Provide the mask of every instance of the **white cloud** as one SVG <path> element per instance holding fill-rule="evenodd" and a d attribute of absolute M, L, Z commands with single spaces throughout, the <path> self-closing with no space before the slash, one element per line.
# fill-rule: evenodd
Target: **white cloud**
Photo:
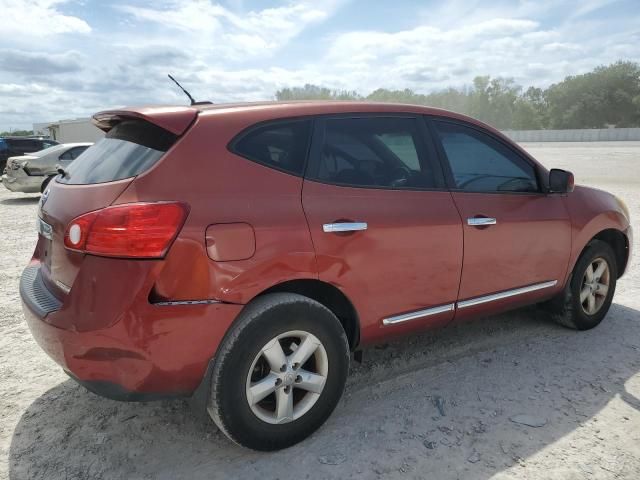
<path fill-rule="evenodd" d="M 241 0 L 221 4 L 212 0 L 160 0 L 121 4 L 99 4 L 106 16 L 91 29 L 85 19 L 67 13 L 76 10 L 84 14 L 94 6 L 88 3 L 41 0 L 0 0 L 4 18 L 0 36 L 0 129 L 29 126 L 33 122 L 85 116 L 102 109 L 130 104 L 159 103 L 186 103 L 183 95 L 165 76 L 172 72 L 196 99 L 217 102 L 270 99 L 279 88 L 310 83 L 367 93 L 379 87 L 405 89 L 427 92 L 451 86 L 470 85 L 475 75 L 511 76 L 523 85 L 545 86 L 568 75 L 583 73 L 598 65 L 621 59 L 640 60 L 640 39 L 636 17 L 610 19 L 587 14 L 607 0 L 592 0 L 581 16 L 572 18 L 573 9 L 553 0 L 521 0 L 515 5 L 510 1 L 451 0 L 438 7 L 404 14 L 404 26 L 391 29 L 383 17 L 374 30 L 350 29 L 346 15 L 334 23 L 336 12 L 347 0 L 323 2 L 284 0 L 276 7 L 250 8 Z M 11 25 L 7 31 L 4 20 L 11 10 Z M 41 36 L 64 33 L 52 39 Z"/>
<path fill-rule="evenodd" d="M 309 25 L 320 22 L 328 18 L 343 1 L 339 0 L 331 0 L 320 3 L 308 1 L 287 4 L 283 6 L 250 11 L 240 15 L 221 5 L 207 0 L 169 0 L 154 4 L 152 8 L 126 5 L 116 5 L 116 9 L 131 15 L 139 21 L 151 22 L 167 29 L 180 31 L 182 35 L 188 37 L 190 49 L 206 49 L 231 60 L 239 55 L 244 58 L 248 56 L 270 54 L 288 43 Z"/>
<path fill-rule="evenodd" d="M 61 13 L 58 8 L 61 4 L 68 3 L 68 0 L 0 0 L 0 10 L 2 17 L 2 35 L 21 35 L 41 37 L 57 34 L 72 33 L 91 33 L 91 28 L 87 22 L 77 17 Z"/>

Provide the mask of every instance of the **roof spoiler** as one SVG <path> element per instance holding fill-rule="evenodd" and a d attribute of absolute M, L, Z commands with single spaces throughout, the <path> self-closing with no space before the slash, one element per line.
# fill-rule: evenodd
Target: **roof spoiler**
<path fill-rule="evenodd" d="M 191 107 L 177 106 L 165 106 L 161 107 L 128 107 L 117 110 L 108 110 L 99 112 L 94 115 L 92 120 L 95 126 L 106 132 L 125 119 L 138 119 L 146 121 L 153 124 L 178 136 L 183 134 L 194 121 L 198 114 L 198 110 Z"/>

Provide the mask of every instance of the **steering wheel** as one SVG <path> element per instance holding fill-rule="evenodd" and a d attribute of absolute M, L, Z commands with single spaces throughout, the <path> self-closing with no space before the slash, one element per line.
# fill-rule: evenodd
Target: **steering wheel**
<path fill-rule="evenodd" d="M 458 186 L 459 188 L 463 188 L 474 182 L 482 179 L 487 178 L 493 177 L 493 175 L 486 174 L 482 174 L 473 177 L 460 183 Z"/>
<path fill-rule="evenodd" d="M 408 167 L 404 166 L 398 166 L 393 169 L 390 174 L 391 181 L 389 182 L 389 186 L 394 187 L 402 187 L 406 186 L 410 179 L 412 175 L 411 171 Z"/>
<path fill-rule="evenodd" d="M 498 185 L 497 188 L 498 191 L 531 191 L 531 184 L 527 181 L 530 179 L 523 177 L 514 177 Z M 522 187 L 526 186 L 526 189 L 520 188 L 519 189 L 507 188 L 510 186 L 515 186 L 519 185 Z"/>

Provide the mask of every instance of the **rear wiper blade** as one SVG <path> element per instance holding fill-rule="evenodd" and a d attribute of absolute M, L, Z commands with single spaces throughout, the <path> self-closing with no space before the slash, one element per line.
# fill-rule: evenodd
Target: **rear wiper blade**
<path fill-rule="evenodd" d="M 64 170 L 64 168 L 60 166 L 57 166 L 56 171 L 57 169 L 57 173 L 61 175 L 64 179 L 65 178 L 68 176 L 68 172 Z"/>

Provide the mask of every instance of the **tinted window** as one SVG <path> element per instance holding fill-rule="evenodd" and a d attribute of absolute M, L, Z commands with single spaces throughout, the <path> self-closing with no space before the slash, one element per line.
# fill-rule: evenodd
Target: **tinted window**
<path fill-rule="evenodd" d="M 234 143 L 230 149 L 236 153 L 250 160 L 278 169 L 298 175 L 302 175 L 308 148 L 310 133 L 310 120 L 282 122 L 264 125 L 253 129 Z"/>
<path fill-rule="evenodd" d="M 74 149 L 71 149 L 67 151 L 60 155 L 59 159 L 62 160 L 70 161 L 73 160 L 72 151 Z"/>
<path fill-rule="evenodd" d="M 325 126 L 324 139 L 318 162 L 312 175 L 316 179 L 324 182 L 350 186 L 390 188 L 428 188 L 434 186 L 434 176 L 422 154 L 419 127 L 416 119 L 391 117 L 385 118 L 367 118 L 327 119 Z"/>
<path fill-rule="evenodd" d="M 42 149 L 42 141 L 38 140 L 30 139 L 6 139 L 6 142 L 10 150 L 16 153 L 21 154 L 34 152 L 38 151 Z"/>
<path fill-rule="evenodd" d="M 76 147 L 73 149 L 71 151 L 72 158 L 75 159 L 79 157 L 83 152 L 89 148 L 88 146 L 79 146 L 81 147 Z"/>
<path fill-rule="evenodd" d="M 78 157 L 78 156 L 88 148 L 87 146 L 83 146 L 79 147 L 75 147 L 70 149 L 64 153 L 59 157 L 61 161 L 62 160 L 71 161 Z"/>
<path fill-rule="evenodd" d="M 433 121 L 451 168 L 457 188 L 467 191 L 486 192 L 498 191 L 513 192 L 533 192 L 538 191 L 537 182 L 534 168 L 531 164 L 504 145 L 490 136 L 473 128 L 457 124 L 441 121 Z"/>
<path fill-rule="evenodd" d="M 177 139 L 175 135 L 147 122 L 133 120 L 119 123 L 110 130 L 105 137 L 90 147 L 75 161 L 70 164 L 65 177 L 57 177 L 58 182 L 70 184 L 90 184 L 108 182 L 133 177 L 147 170 L 157 162 Z"/>

